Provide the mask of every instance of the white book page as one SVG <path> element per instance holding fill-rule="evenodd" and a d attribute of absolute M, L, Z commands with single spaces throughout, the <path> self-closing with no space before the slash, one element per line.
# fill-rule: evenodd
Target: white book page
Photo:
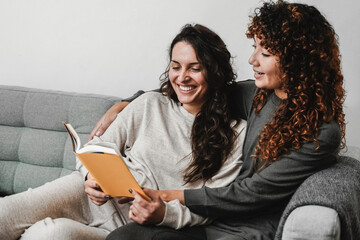
<path fill-rule="evenodd" d="M 120 154 L 116 149 L 116 148 L 115 144 L 111 143 L 103 142 L 98 142 L 94 144 L 86 144 L 84 147 L 77 151 L 77 153 L 81 153 L 96 152 L 101 152 L 115 154 L 121 155 Z"/>

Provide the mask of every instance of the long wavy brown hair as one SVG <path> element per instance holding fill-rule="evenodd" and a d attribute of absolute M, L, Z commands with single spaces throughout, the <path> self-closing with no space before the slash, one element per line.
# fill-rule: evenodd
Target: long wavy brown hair
<path fill-rule="evenodd" d="M 184 41 L 190 44 L 194 49 L 198 60 L 204 69 L 203 73 L 208 84 L 207 101 L 205 102 L 196 116 L 192 127 L 191 134 L 192 162 L 184 172 L 184 184 L 199 181 L 205 182 L 210 179 L 215 175 L 232 152 L 237 135 L 233 122 L 235 118 L 231 113 L 229 109 L 228 98 L 228 92 L 236 77 L 231 64 L 232 59 L 231 55 L 222 39 L 215 33 L 204 26 L 198 24 L 194 25 L 186 24 L 172 42 L 169 51 L 170 62 L 172 58 L 172 50 L 176 43 Z M 169 75 L 170 64 L 167 68 L 160 78 L 162 82 L 160 90 L 161 92 L 176 102 L 180 102 L 170 82 Z"/>
<path fill-rule="evenodd" d="M 320 124 L 334 120 L 339 124 L 342 136 L 341 148 L 345 147 L 345 122 L 343 108 L 345 93 L 343 86 L 343 76 L 341 72 L 340 57 L 337 36 L 332 26 L 315 7 L 303 4 L 289 3 L 280 0 L 276 3 L 267 1 L 261 8 L 256 9 L 246 35 L 250 38 L 259 37 L 261 46 L 279 58 L 279 77 L 283 88 L 287 94 L 287 99 L 283 100 L 276 112 L 274 117 L 259 134 L 259 141 L 255 151 L 255 158 L 260 169 L 278 159 L 280 155 L 288 153 L 290 148 L 299 149 L 303 143 L 314 141 L 319 145 L 318 137 Z M 253 105 L 257 113 L 261 110 L 272 90 L 260 89 L 254 99 Z"/>

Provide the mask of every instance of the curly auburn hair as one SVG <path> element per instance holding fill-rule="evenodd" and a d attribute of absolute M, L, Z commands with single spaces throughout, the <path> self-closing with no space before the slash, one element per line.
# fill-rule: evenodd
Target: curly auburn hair
<path fill-rule="evenodd" d="M 255 151 L 255 159 L 258 163 L 259 169 L 277 160 L 279 156 L 288 153 L 290 148 L 299 149 L 303 143 L 312 141 L 317 143 L 319 149 L 319 142 L 316 137 L 319 133 L 319 128 L 322 123 L 334 120 L 339 124 L 341 131 L 341 148 L 345 148 L 345 122 L 343 108 L 345 93 L 343 86 L 343 76 L 341 72 L 339 47 L 336 34 L 332 26 L 315 7 L 303 4 L 290 3 L 280 0 L 276 3 L 270 2 L 264 3 L 261 8 L 256 9 L 250 25 L 246 34 L 248 38 L 259 37 L 260 45 L 279 58 L 279 76 L 282 87 L 287 94 L 287 99 L 283 100 L 278 108 L 272 121 L 266 124 L 263 131 L 259 133 L 259 141 Z M 253 105 L 257 113 L 261 110 L 272 90 L 260 89 L 254 99 Z"/>
<path fill-rule="evenodd" d="M 194 49 L 199 63 L 203 66 L 205 79 L 208 84 L 208 99 L 203 105 L 200 110 L 196 115 L 191 132 L 192 161 L 188 167 L 184 172 L 184 184 L 199 181 L 203 181 L 204 183 L 215 175 L 232 152 L 237 135 L 232 124 L 235 117 L 231 114 L 228 104 L 228 96 L 229 87 L 233 84 L 236 77 L 231 64 L 231 55 L 222 39 L 215 33 L 209 29 L 199 24 L 193 25 L 188 24 L 183 27 L 181 31 L 173 40 L 170 46 L 169 52 L 170 60 L 172 59 L 172 51 L 176 43 L 183 41 L 190 44 Z M 177 102 L 179 101 L 170 81 L 169 76 L 170 64 L 160 78 L 162 82 L 160 91 L 165 95 Z"/>

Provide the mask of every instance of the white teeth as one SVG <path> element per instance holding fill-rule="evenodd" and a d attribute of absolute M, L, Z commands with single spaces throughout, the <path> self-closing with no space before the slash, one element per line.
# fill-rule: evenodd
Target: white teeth
<path fill-rule="evenodd" d="M 179 85 L 179 87 L 180 89 L 185 91 L 189 91 L 195 88 L 193 87 L 187 87 Z"/>
<path fill-rule="evenodd" d="M 257 72 L 255 70 L 255 74 L 262 75 L 265 73 Z"/>

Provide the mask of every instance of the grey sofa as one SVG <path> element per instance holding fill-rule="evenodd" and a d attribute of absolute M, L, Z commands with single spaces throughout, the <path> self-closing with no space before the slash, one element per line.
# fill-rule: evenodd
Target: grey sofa
<path fill-rule="evenodd" d="M 0 197 L 22 192 L 30 188 L 34 188 L 52 180 L 70 173 L 75 169 L 75 158 L 72 152 L 70 141 L 61 121 L 70 122 L 79 134 L 83 143 L 87 141 L 89 134 L 96 123 L 109 107 L 122 99 L 115 97 L 35 89 L 21 87 L 0 85 Z M 285 212 L 279 230 L 278 239 L 339 239 L 342 225 L 338 213 L 330 207 L 308 204 L 303 204 L 290 208 L 291 203 Z M 360 160 L 360 149 L 351 147 L 347 153 Z"/>
<path fill-rule="evenodd" d="M 110 107 L 116 102 L 122 100 L 119 98 L 105 96 L 33 89 L 11 86 L 0 86 L 0 196 L 10 195 L 16 193 L 39 186 L 47 182 L 70 173 L 75 169 L 75 160 L 72 150 L 69 137 L 61 121 L 70 122 L 77 132 L 78 132 L 83 143 L 86 143 L 89 134 L 96 123 L 105 112 Z"/>

